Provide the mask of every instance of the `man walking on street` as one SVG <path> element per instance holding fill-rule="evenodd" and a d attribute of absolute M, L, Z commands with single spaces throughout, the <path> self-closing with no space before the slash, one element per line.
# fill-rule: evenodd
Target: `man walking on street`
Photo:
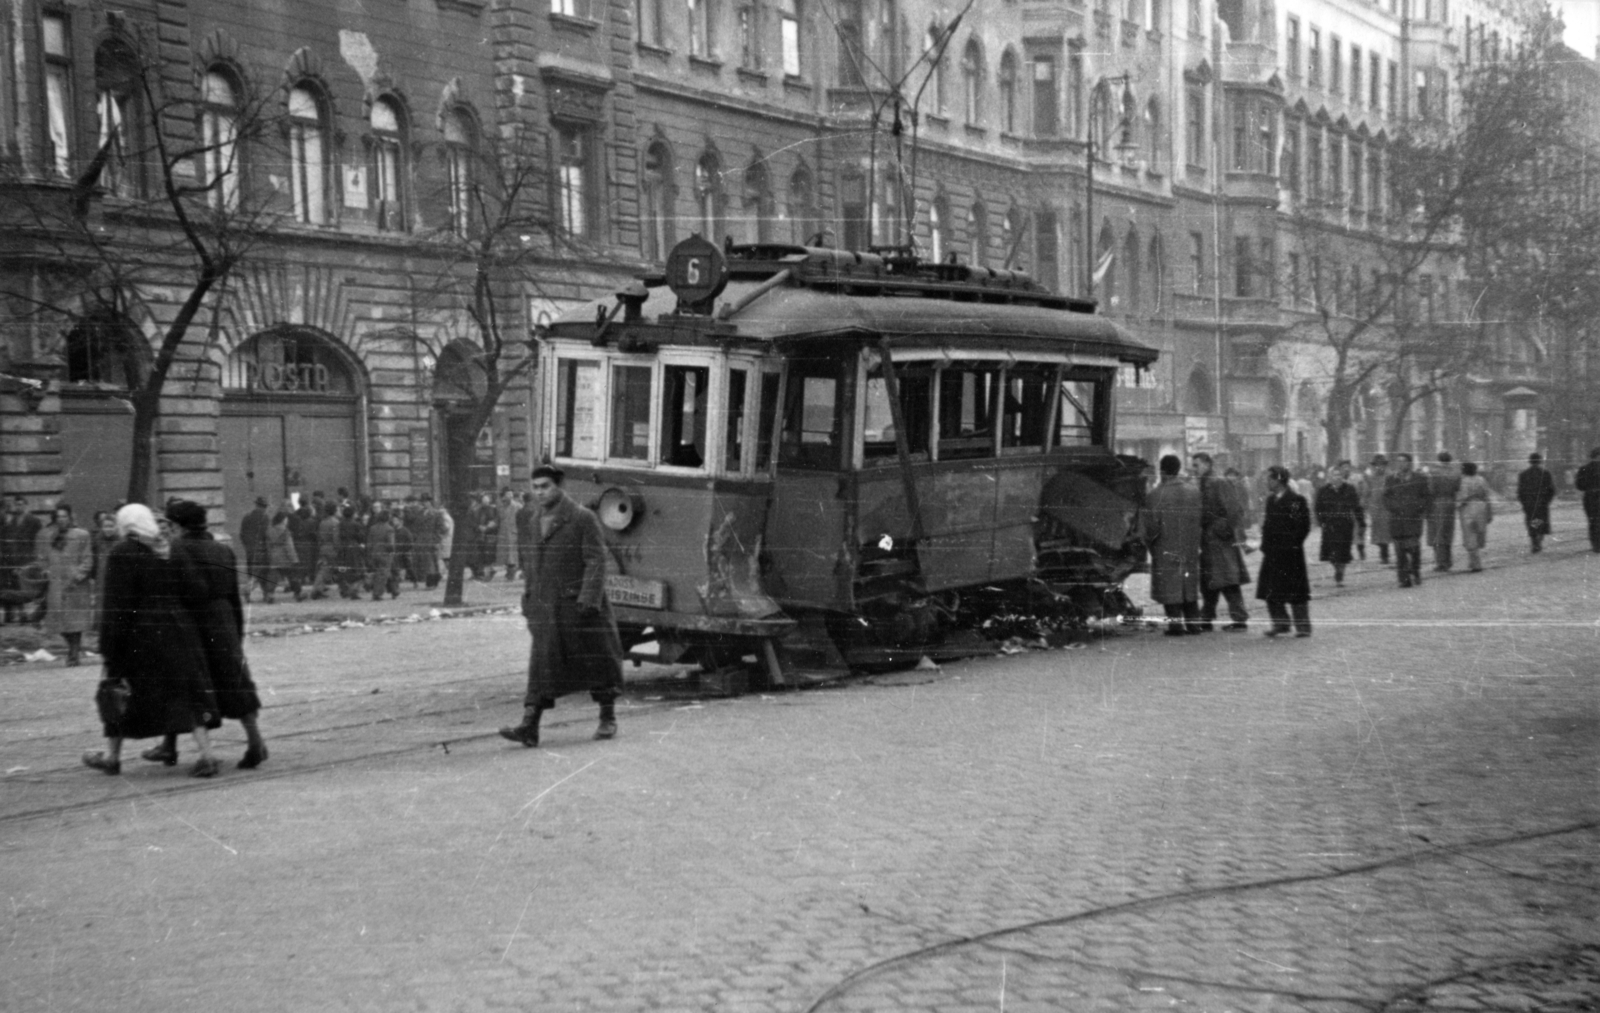
<path fill-rule="evenodd" d="M 1517 497 L 1522 507 L 1533 553 L 1541 553 L 1543 540 L 1550 530 L 1550 506 L 1556 494 L 1552 476 L 1542 465 L 1542 455 L 1534 453 L 1528 457 L 1529 467 L 1518 475 Z"/>
<path fill-rule="evenodd" d="M 1388 460 L 1383 454 L 1372 457 L 1370 478 L 1364 490 L 1362 503 L 1370 529 L 1370 536 L 1380 555 L 1379 561 L 1383 564 L 1389 564 L 1389 548 L 1392 537 L 1389 512 L 1384 503 L 1384 496 L 1388 475 Z"/>
<path fill-rule="evenodd" d="M 1143 522 L 1144 540 L 1149 549 L 1151 570 L 1150 593 L 1152 599 L 1163 605 L 1167 618 L 1166 636 L 1177 636 L 1203 632 L 1199 607 L 1201 580 L 1200 568 L 1202 504 L 1200 490 L 1180 478 L 1181 462 L 1175 455 L 1165 455 L 1159 461 L 1160 485 L 1147 496 Z"/>
<path fill-rule="evenodd" d="M 1456 496 L 1461 484 L 1460 471 L 1449 452 L 1440 452 L 1437 456 L 1438 466 L 1428 478 L 1429 483 L 1430 505 L 1427 520 L 1428 540 L 1434 550 L 1435 572 L 1447 572 L 1453 568 L 1452 548 L 1455 535 L 1456 509 Z"/>
<path fill-rule="evenodd" d="M 561 487 L 563 472 L 551 465 L 540 465 L 531 472 L 531 490 L 540 508 L 534 520 L 533 543 L 528 553 L 522 609 L 533 640 L 522 724 L 499 729 L 501 736 L 529 747 L 538 746 L 541 713 L 555 706 L 556 697 L 587 690 L 601 708 L 595 739 L 611 739 L 617 734 L 614 704 L 622 686 L 620 641 L 604 588 L 607 554 L 601 527 L 596 515 L 567 497 Z"/>
<path fill-rule="evenodd" d="M 35 561 L 36 543 L 44 522 L 28 512 L 25 497 L 15 494 L 10 500 L 6 512 L 0 518 L 0 592 L 21 592 L 21 571 Z M 4 622 L 18 622 L 26 613 L 21 605 L 7 603 L 4 607 Z"/>
<path fill-rule="evenodd" d="M 1295 637 L 1310 637 L 1312 630 L 1309 614 L 1310 590 L 1303 545 L 1311 529 L 1311 512 L 1307 499 L 1291 488 L 1288 469 L 1273 465 L 1267 471 L 1269 495 L 1264 503 L 1261 538 L 1262 559 L 1257 581 L 1257 597 L 1266 601 L 1272 625 L 1264 636 L 1275 637 L 1290 632 L 1291 612 Z"/>
<path fill-rule="evenodd" d="M 264 601 L 271 603 L 274 583 L 270 575 L 267 542 L 269 520 L 267 512 L 268 502 L 265 497 L 257 496 L 254 502 L 254 509 L 247 513 L 241 521 L 240 544 L 243 550 L 246 574 L 260 585 Z M 248 581 L 243 591 L 244 600 L 248 601 L 250 589 Z"/>
<path fill-rule="evenodd" d="M 1600 554 L 1600 446 L 1591 450 L 1589 462 L 1578 469 L 1575 479 L 1575 488 L 1582 493 L 1582 502 L 1587 520 L 1588 535 L 1592 552 Z"/>
<path fill-rule="evenodd" d="M 1202 582 L 1201 629 L 1209 632 L 1215 620 L 1219 595 L 1226 600 L 1231 622 L 1222 628 L 1228 631 L 1246 630 L 1249 616 L 1240 588 L 1250 580 L 1240 546 L 1245 540 L 1244 504 L 1238 499 L 1237 489 L 1229 480 L 1215 476 L 1213 460 L 1209 454 L 1200 453 L 1193 456 L 1192 463 L 1199 482 L 1202 506 L 1201 578 Z"/>
<path fill-rule="evenodd" d="M 1389 515 L 1389 531 L 1394 543 L 1399 586 L 1405 588 L 1421 584 L 1420 567 L 1420 542 L 1430 501 L 1428 478 L 1414 471 L 1413 458 L 1408 454 L 1396 454 L 1396 473 L 1387 478 L 1382 498 Z"/>

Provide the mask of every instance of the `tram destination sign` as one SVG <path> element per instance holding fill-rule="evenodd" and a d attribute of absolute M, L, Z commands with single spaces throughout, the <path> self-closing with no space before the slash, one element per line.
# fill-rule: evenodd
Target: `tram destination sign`
<path fill-rule="evenodd" d="M 664 581 L 643 579 L 624 575 L 610 574 L 605 577 L 605 589 L 608 600 L 614 604 L 651 609 L 662 610 L 667 607 L 667 587 Z"/>
<path fill-rule="evenodd" d="M 722 250 L 696 233 L 676 244 L 668 256 L 666 267 L 667 285 L 683 304 L 699 306 L 707 303 L 721 293 L 727 283 L 728 277 L 727 263 Z"/>

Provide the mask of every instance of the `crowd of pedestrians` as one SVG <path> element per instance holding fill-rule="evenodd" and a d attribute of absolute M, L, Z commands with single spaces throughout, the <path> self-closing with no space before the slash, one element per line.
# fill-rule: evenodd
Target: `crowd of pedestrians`
<path fill-rule="evenodd" d="M 1433 572 L 1452 571 L 1457 532 L 1469 572 L 1479 572 L 1494 510 L 1491 488 L 1475 462 L 1456 462 L 1450 452 L 1440 452 L 1423 472 L 1411 454 L 1375 455 L 1364 472 L 1345 459 L 1330 469 L 1298 478 L 1282 466 L 1269 467 L 1252 483 L 1231 468 L 1219 479 L 1210 454 L 1193 455 L 1187 477 L 1178 456 L 1164 456 L 1141 516 L 1141 538 L 1150 554 L 1151 598 L 1164 608 L 1167 635 L 1178 636 L 1213 630 L 1219 598 L 1228 602 L 1228 632 L 1248 629 L 1248 615 L 1241 588 L 1251 580 L 1243 555 L 1251 551 L 1246 534 L 1259 517 L 1261 560 L 1256 578 L 1256 597 L 1265 603 L 1272 622 L 1265 635 L 1311 636 L 1309 579 L 1303 546 L 1313 528 L 1320 530 L 1320 561 L 1330 564 L 1335 586 L 1343 586 L 1348 566 L 1365 558 L 1368 541 L 1377 549 L 1380 564 L 1394 567 L 1400 588 L 1421 586 L 1424 547 L 1431 551 Z M 1532 553 L 1542 552 L 1557 486 L 1536 452 L 1517 476 L 1516 493 Z M 1600 552 L 1600 448 L 1595 449 L 1572 483 L 1583 496 L 1591 551 Z"/>

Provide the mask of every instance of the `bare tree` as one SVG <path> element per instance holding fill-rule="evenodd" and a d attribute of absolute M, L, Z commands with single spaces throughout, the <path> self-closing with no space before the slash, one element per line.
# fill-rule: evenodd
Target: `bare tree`
<path fill-rule="evenodd" d="M 126 498 L 146 502 L 153 492 L 157 432 L 164 393 L 193 327 L 202 326 L 208 300 L 218 300 L 228 279 L 272 231 L 281 202 L 267 186 L 251 186 L 241 170 L 244 153 L 279 143 L 280 94 L 252 94 L 230 81 L 228 95 L 206 95 L 206 82 L 191 81 L 188 67 L 164 66 L 129 43 L 114 42 L 99 98 L 101 142 L 71 180 L 52 179 L 47 168 L 12 165 L 2 183 L 11 198 L 8 222 L 19 245 L 33 251 L 31 270 L 8 281 L 8 305 L 35 329 L 54 336 L 45 350 L 59 356 L 71 376 L 70 344 L 110 363 L 118 386 L 126 386 L 133 438 Z M 146 338 L 135 322 L 154 328 L 153 341 Z"/>

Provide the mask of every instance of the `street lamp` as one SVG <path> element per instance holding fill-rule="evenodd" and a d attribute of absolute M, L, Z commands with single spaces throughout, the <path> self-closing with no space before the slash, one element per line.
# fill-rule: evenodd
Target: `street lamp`
<path fill-rule="evenodd" d="M 1096 269 L 1094 201 L 1094 165 L 1096 157 L 1096 118 L 1093 109 L 1086 123 L 1086 203 L 1085 292 L 1087 298 L 1093 299 Z M 1122 112 L 1119 120 L 1120 138 L 1114 149 L 1125 158 L 1137 148 L 1131 135 L 1134 98 L 1131 88 L 1131 74 L 1126 73 L 1103 79 L 1102 84 L 1106 86 L 1109 97 L 1109 86 L 1119 82 L 1122 86 L 1121 104 Z"/>

